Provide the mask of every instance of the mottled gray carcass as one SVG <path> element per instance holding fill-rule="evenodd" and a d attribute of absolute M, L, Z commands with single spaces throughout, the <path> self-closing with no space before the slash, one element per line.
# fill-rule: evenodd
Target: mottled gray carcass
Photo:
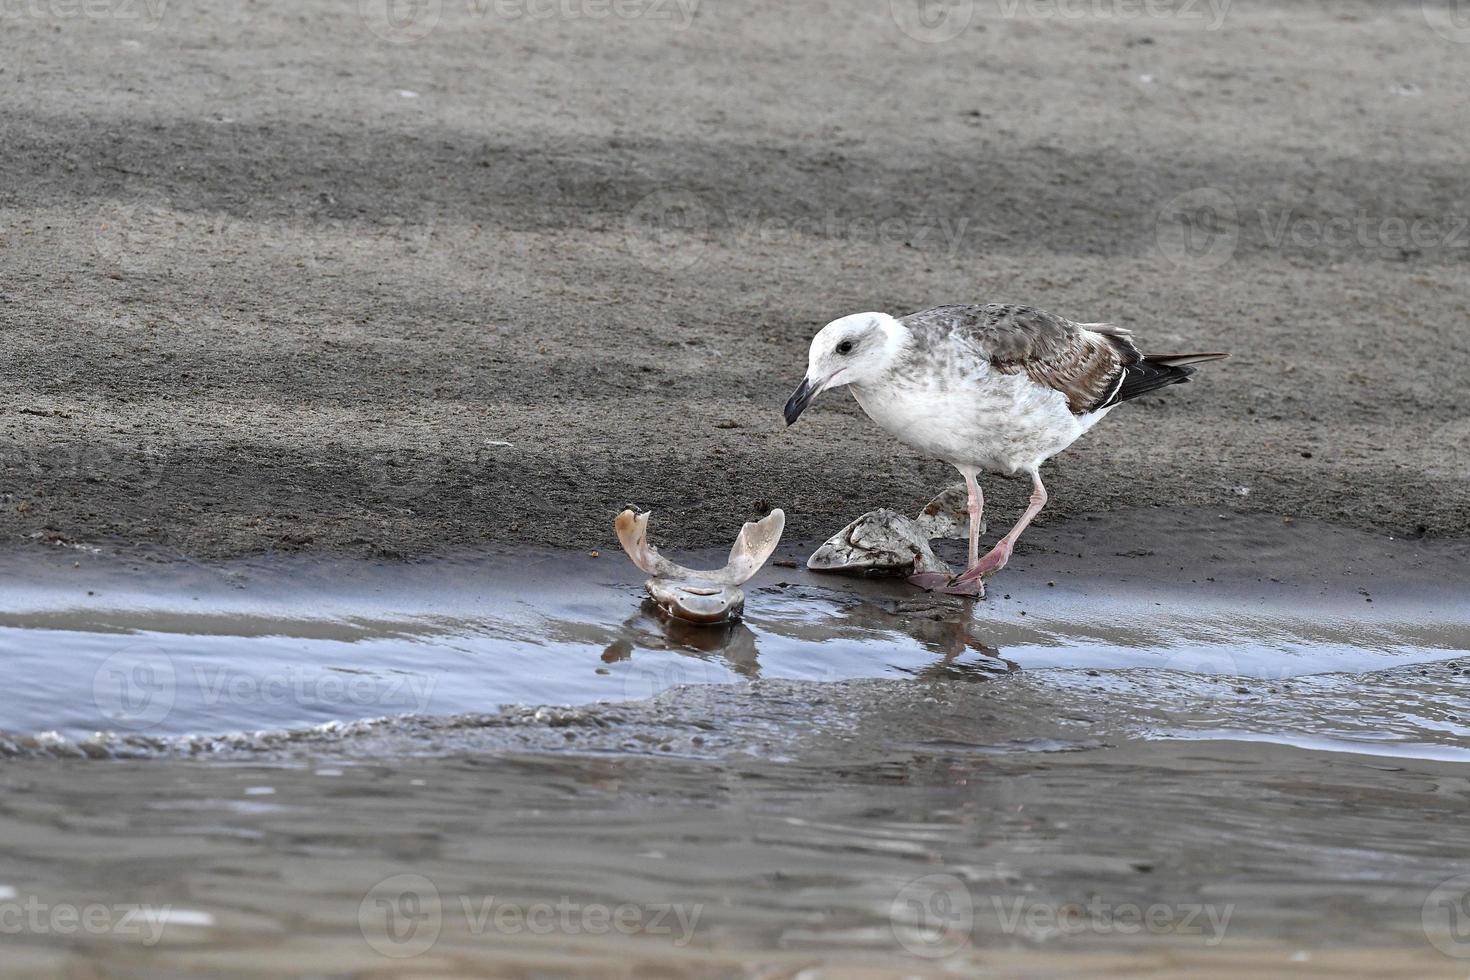
<path fill-rule="evenodd" d="M 934 555 L 929 543 L 932 539 L 951 538 L 964 539 L 968 533 L 967 491 L 965 486 L 957 485 L 946 490 L 929 502 L 914 519 L 887 509 L 880 509 L 863 514 L 827 540 L 807 561 L 807 567 L 813 571 L 855 574 L 900 575 L 927 587 L 948 581 L 952 573 L 950 567 Z"/>

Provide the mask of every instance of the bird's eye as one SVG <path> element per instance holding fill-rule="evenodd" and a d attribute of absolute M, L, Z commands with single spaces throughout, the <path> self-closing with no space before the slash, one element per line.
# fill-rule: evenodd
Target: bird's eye
<path fill-rule="evenodd" d="M 837 345 L 835 349 L 837 354 L 842 355 L 850 354 L 854 346 L 853 342 L 850 340 L 844 340 Z"/>

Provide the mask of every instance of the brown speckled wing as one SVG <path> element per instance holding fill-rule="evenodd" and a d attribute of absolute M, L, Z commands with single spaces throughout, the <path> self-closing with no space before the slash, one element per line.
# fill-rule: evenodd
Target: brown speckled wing
<path fill-rule="evenodd" d="M 1116 402 L 1129 367 L 1142 359 L 1126 330 L 1106 324 L 1080 324 L 1048 312 L 1024 306 L 991 304 L 936 307 L 901 318 L 920 343 L 935 343 L 944 335 L 960 332 L 988 354 L 994 367 L 1007 374 L 1024 373 L 1034 381 L 1063 393 L 1072 412 L 1080 415 Z"/>

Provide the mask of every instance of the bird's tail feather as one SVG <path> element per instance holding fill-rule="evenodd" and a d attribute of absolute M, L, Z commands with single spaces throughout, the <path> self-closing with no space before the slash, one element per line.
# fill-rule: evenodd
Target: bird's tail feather
<path fill-rule="evenodd" d="M 1225 352 L 1209 352 L 1205 353 L 1169 354 L 1145 354 L 1143 360 L 1169 367 L 1181 367 L 1192 364 L 1226 358 L 1231 355 Z"/>
<path fill-rule="evenodd" d="M 1127 367 L 1117 389 L 1109 400 L 1109 405 L 1125 401 L 1170 385 L 1185 383 L 1196 370 L 1188 365 L 1214 360 L 1229 356 L 1223 352 L 1204 353 L 1144 355 L 1141 360 Z"/>

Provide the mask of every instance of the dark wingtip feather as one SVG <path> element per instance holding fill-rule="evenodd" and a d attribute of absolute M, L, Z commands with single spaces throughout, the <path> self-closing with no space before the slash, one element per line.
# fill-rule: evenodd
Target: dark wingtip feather
<path fill-rule="evenodd" d="M 1193 368 L 1164 364 L 1147 358 L 1126 368 L 1122 383 L 1109 404 L 1123 402 L 1174 384 L 1186 383 L 1194 372 Z"/>
<path fill-rule="evenodd" d="M 1231 355 L 1227 352 L 1202 352 L 1198 353 L 1174 354 L 1152 354 L 1144 355 L 1144 360 L 1172 367 L 1177 367 L 1227 358 Z"/>

